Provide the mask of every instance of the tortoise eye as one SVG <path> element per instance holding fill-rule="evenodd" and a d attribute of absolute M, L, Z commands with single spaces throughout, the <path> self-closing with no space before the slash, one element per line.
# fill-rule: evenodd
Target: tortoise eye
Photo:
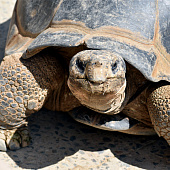
<path fill-rule="evenodd" d="M 117 60 L 115 63 L 111 65 L 112 71 L 114 74 L 117 68 L 117 63 L 118 65 Z"/>
<path fill-rule="evenodd" d="M 76 62 L 76 64 L 80 72 L 83 73 L 85 69 L 86 65 L 87 64 L 83 63 L 80 59 L 77 59 Z"/>

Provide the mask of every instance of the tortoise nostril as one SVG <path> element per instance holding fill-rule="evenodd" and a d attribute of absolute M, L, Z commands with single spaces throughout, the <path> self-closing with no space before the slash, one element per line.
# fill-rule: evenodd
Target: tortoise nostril
<path fill-rule="evenodd" d="M 100 67 L 102 64 L 102 62 L 97 61 L 93 64 L 95 64 L 95 66 Z"/>
<path fill-rule="evenodd" d="M 85 69 L 86 65 L 84 62 L 79 59 L 77 59 L 76 62 L 76 64 L 80 72 L 83 73 Z"/>

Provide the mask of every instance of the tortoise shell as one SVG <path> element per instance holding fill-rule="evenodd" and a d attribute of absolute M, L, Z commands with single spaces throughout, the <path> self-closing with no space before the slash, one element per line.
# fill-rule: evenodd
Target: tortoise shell
<path fill-rule="evenodd" d="M 23 58 L 29 58 L 42 50 L 50 46 L 69 47 L 75 47 L 83 44 L 90 49 L 100 49 L 109 50 L 120 55 L 128 62 L 138 69 L 148 80 L 156 82 L 162 80 L 170 81 L 170 11 L 170 5 L 169 0 L 160 1 L 150 0 L 131 0 L 127 1 L 107 0 L 104 1 L 100 0 L 87 1 L 87 0 L 34 0 L 35 1 L 18 0 L 15 7 L 9 31 L 6 47 L 6 55 L 20 52 L 24 53 Z"/>

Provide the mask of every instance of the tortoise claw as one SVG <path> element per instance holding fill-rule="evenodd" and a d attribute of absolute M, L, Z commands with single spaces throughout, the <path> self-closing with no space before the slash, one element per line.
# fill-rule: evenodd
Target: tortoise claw
<path fill-rule="evenodd" d="M 8 146 L 10 150 L 16 150 L 20 149 L 20 142 L 19 144 L 18 140 L 14 139 L 12 139 L 9 144 Z"/>
<path fill-rule="evenodd" d="M 7 149 L 6 144 L 4 139 L 0 139 L 0 151 L 7 151 Z"/>
<path fill-rule="evenodd" d="M 9 144 L 7 144 L 10 150 L 15 150 L 20 149 L 21 140 L 21 136 L 16 132 L 12 135 L 14 136 L 11 136 L 7 139 L 8 143 Z"/>
<path fill-rule="evenodd" d="M 31 140 L 28 130 L 22 130 L 20 133 L 22 137 L 21 146 L 24 147 L 28 146 L 30 143 L 30 138 Z"/>
<path fill-rule="evenodd" d="M 0 151 L 7 151 L 7 149 L 5 141 L 6 138 L 3 130 L 0 130 Z"/>

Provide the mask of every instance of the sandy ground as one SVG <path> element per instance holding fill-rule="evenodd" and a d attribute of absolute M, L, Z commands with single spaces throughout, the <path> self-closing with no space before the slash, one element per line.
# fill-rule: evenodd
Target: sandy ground
<path fill-rule="evenodd" d="M 135 136 L 114 132 L 109 132 L 95 129 L 76 122 L 66 113 L 47 111 L 49 110 L 43 109 L 37 113 L 32 115 L 29 120 L 29 126 L 32 138 L 31 146 L 15 151 L 0 152 L 0 170 L 17 169 L 60 169 L 64 170 L 71 169 L 77 170 L 84 169 L 101 169 L 131 170 L 144 169 L 153 170 L 151 169 L 160 170 L 166 170 L 170 169 L 170 149 L 166 142 L 161 138 L 154 136 L 147 137 L 145 136 Z M 0 0 L 0 58 L 3 59 L 6 37 L 10 19 L 15 0 Z"/>

